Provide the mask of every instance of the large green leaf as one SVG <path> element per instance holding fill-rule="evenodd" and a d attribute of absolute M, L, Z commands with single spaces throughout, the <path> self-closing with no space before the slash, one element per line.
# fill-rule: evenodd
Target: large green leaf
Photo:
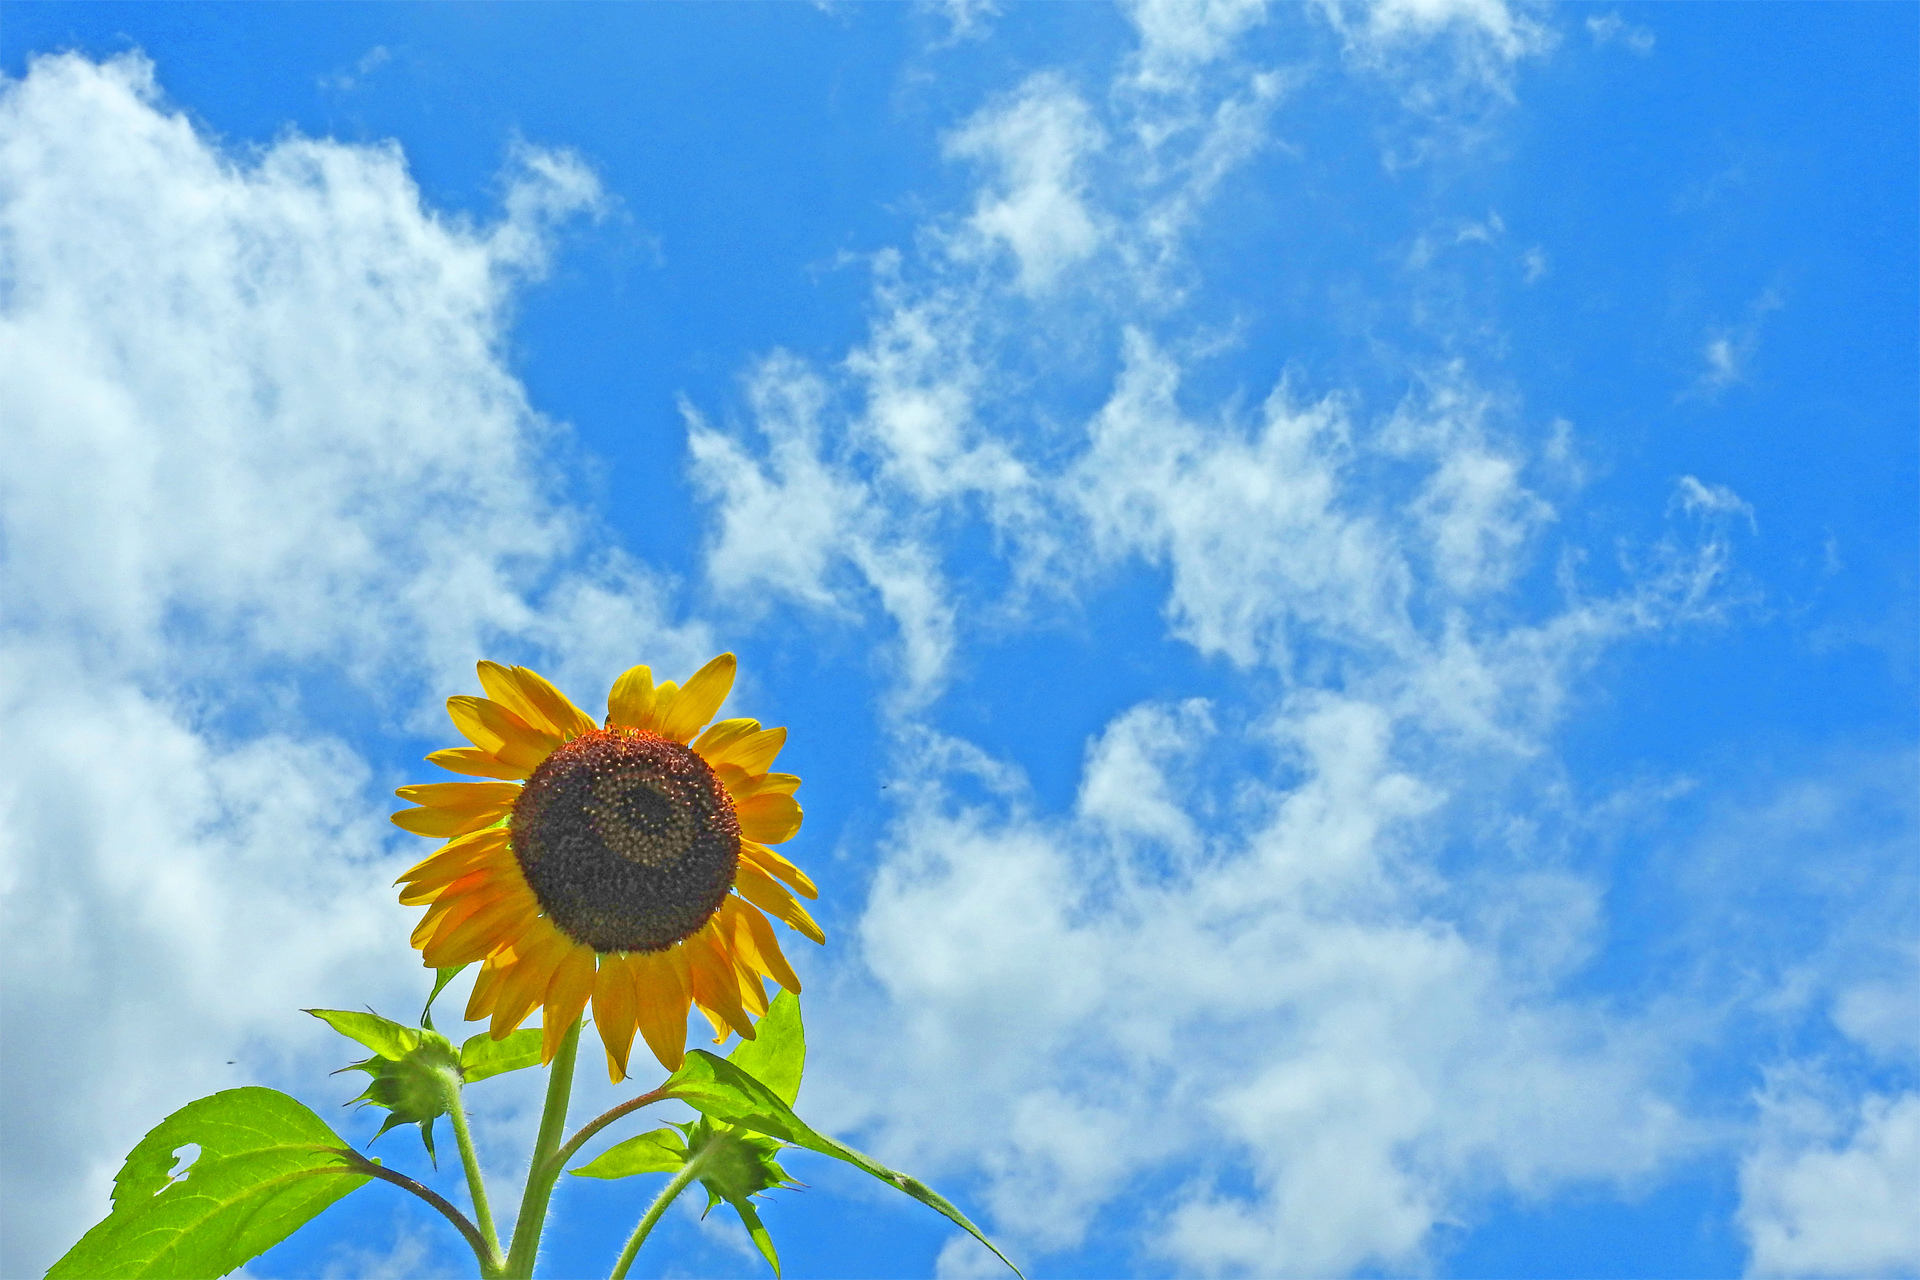
<path fill-rule="evenodd" d="M 144 1280 L 162 1278 L 197 1280 L 226 1275 L 287 1237 L 335 1201 L 368 1181 L 347 1143 L 302 1103 L 274 1090 L 246 1086 L 197 1100 L 166 1118 L 136 1145 L 115 1181 L 113 1210 L 48 1271 L 46 1280 Z M 189 1168 L 178 1177 L 169 1177 L 181 1147 L 201 1148 Z"/>
<path fill-rule="evenodd" d="M 728 1060 L 764 1084 L 790 1107 L 796 1103 L 805 1064 L 805 1038 L 799 1000 L 793 993 L 782 990 L 771 1003 L 768 1012 L 757 1022 L 755 1039 L 741 1041 L 728 1056 Z"/>
<path fill-rule="evenodd" d="M 666 1095 L 680 1099 L 711 1118 L 747 1128 L 849 1163 L 934 1209 L 978 1239 L 1018 1275 L 1020 1271 L 958 1209 L 918 1180 L 888 1168 L 860 1152 L 811 1129 L 794 1114 L 786 1102 L 766 1086 L 734 1064 L 698 1048 L 690 1052 L 663 1088 Z"/>
<path fill-rule="evenodd" d="M 460 1051 L 460 1066 L 463 1079 L 469 1083 L 503 1073 L 540 1065 L 543 1032 L 537 1028 L 517 1030 L 497 1042 L 485 1031 L 467 1039 Z"/>

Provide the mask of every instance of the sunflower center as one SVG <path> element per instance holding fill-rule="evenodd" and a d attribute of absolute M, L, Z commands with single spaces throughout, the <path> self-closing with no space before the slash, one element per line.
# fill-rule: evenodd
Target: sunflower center
<path fill-rule="evenodd" d="M 600 951 L 659 951 L 699 930 L 716 911 L 735 880 L 741 833 L 729 794 L 706 762 L 686 746 L 648 733 L 617 729 L 594 731 L 563 744 L 535 769 L 515 804 L 510 822 L 512 847 L 530 887 L 551 921 L 572 939 Z"/>

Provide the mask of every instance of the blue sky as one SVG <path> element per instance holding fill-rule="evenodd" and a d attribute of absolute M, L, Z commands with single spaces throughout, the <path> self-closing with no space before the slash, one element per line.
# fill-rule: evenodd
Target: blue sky
<path fill-rule="evenodd" d="M 121 1154 L 181 1102 L 241 1082 L 286 1087 L 364 1141 L 378 1121 L 344 1111 L 343 1047 L 298 1007 L 414 1008 L 425 986 L 389 881 L 422 851 L 385 819 L 481 656 L 530 663 L 591 708 L 630 663 L 681 676 L 723 648 L 742 657 L 734 711 L 787 726 L 828 946 L 799 955 L 813 1049 L 802 1114 L 947 1191 L 1036 1275 L 1895 1275 L 1919 1269 L 1920 925 L 1920 476 L 1914 6 L 1536 6 L 1489 1 L 942 6 L 142 6 L 9 3 L 0 39 L 0 706 L 4 711 L 6 1273 L 36 1274 L 99 1215 Z M 765 1216 L 791 1276 L 988 1275 L 990 1259 L 931 1214 L 801 1155 Z M 248 1268 L 257 1277 L 462 1274 L 452 1233 L 375 1186 Z M 603 1274 L 652 1187 L 565 1186 L 543 1275 Z M 737 1227 L 686 1211 L 653 1237 L 636 1275 L 763 1275 Z M 471 1091 L 484 1160 L 515 1181 L 537 1117 L 536 1081 L 505 1077 Z M 394 1134 L 375 1149 L 459 1196 Z M 583 1071 L 582 1114 L 621 1094 Z"/>

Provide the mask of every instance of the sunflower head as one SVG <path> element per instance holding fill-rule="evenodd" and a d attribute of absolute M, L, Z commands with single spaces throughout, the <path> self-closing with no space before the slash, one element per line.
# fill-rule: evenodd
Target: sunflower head
<path fill-rule="evenodd" d="M 800 991 L 768 916 L 820 943 L 824 937 L 795 896 L 816 897 L 812 881 L 769 846 L 791 839 L 801 823 L 794 775 L 769 771 L 786 735 L 747 718 L 710 722 L 734 682 L 735 656 L 723 653 L 685 682 L 654 684 L 649 667 L 634 666 L 613 685 L 605 724 L 597 723 L 534 671 L 482 661 L 478 669 L 485 696 L 449 698 L 449 716 L 471 745 L 435 752 L 426 759 L 458 774 L 493 780 L 404 786 L 396 794 L 418 806 L 394 814 L 396 825 L 447 843 L 400 878 L 402 903 L 429 908 L 412 936 L 428 967 L 482 963 L 465 1016 L 490 1018 L 493 1037 L 506 1036 L 537 1007 L 543 1009 L 543 1057 L 550 1059 L 566 1029 L 591 1001 L 614 1081 L 624 1078 L 636 1031 L 669 1070 L 682 1061 L 689 1008 L 700 1008 L 721 1043 L 731 1032 L 753 1039 L 755 1018 L 766 1011 L 765 978 Z"/>

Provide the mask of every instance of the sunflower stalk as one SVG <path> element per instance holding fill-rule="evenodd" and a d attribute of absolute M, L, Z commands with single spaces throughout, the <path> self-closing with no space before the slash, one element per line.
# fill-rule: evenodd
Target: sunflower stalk
<path fill-rule="evenodd" d="M 664 1212 L 698 1176 L 717 1148 L 709 1147 L 693 1155 L 655 1198 L 627 1240 L 610 1274 L 609 1280 L 624 1280 L 640 1248 Z"/>
<path fill-rule="evenodd" d="M 460 1087 L 457 1081 L 449 1081 L 448 1116 L 455 1133 L 469 1187 L 477 1230 L 483 1247 L 476 1247 L 483 1280 L 492 1280 L 501 1275 L 506 1260 L 502 1253 L 475 1147 L 471 1137 L 468 1118 L 460 1096 Z"/>
<path fill-rule="evenodd" d="M 560 1146 L 565 1127 L 582 1021 L 577 1016 L 564 1036 L 552 1062 L 548 1090 L 537 1140 L 502 1280 L 530 1280 L 543 1231 L 545 1215 L 561 1169 L 554 1158 Z"/>

